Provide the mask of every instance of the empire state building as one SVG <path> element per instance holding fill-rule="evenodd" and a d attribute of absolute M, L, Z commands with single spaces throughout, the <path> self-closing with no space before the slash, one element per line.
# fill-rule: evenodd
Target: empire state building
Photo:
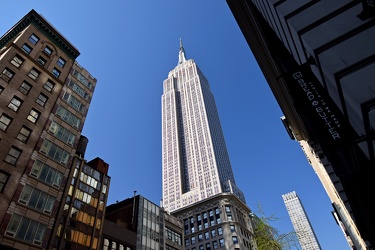
<path fill-rule="evenodd" d="M 170 212 L 181 209 L 221 193 L 232 193 L 245 204 L 245 199 L 241 190 L 236 186 L 215 102 L 214 98 L 207 80 L 196 64 L 192 59 L 187 60 L 181 39 L 180 44 L 178 65 L 168 73 L 168 78 L 163 81 L 162 110 L 162 129 L 163 203 L 164 208 Z"/>

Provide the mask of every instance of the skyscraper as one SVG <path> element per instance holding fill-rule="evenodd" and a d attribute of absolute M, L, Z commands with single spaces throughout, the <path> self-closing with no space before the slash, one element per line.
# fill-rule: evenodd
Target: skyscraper
<path fill-rule="evenodd" d="M 282 195 L 283 200 L 286 207 L 294 228 L 297 234 L 302 250 L 320 250 L 321 248 L 308 218 L 301 202 L 295 191 Z"/>
<path fill-rule="evenodd" d="M 214 98 L 207 80 L 192 59 L 187 60 L 181 39 L 178 64 L 173 70 L 169 72 L 168 77 L 163 83 L 162 108 L 162 128 L 163 204 L 166 210 L 171 212 L 195 203 L 217 194 L 228 192 L 235 193 L 242 201 L 246 201 L 242 191 L 236 186 L 221 126 Z"/>
<path fill-rule="evenodd" d="M 170 212 L 183 222 L 184 230 L 184 243 L 185 249 L 216 249 L 220 247 L 227 249 L 256 249 L 253 229 L 250 216 L 251 210 L 247 207 L 242 191 L 236 186 L 214 98 L 211 92 L 208 81 L 192 59 L 187 61 L 184 48 L 180 39 L 180 45 L 178 65 L 170 72 L 167 79 L 163 83 L 162 108 L 162 138 L 163 188 L 163 205 L 166 211 Z"/>

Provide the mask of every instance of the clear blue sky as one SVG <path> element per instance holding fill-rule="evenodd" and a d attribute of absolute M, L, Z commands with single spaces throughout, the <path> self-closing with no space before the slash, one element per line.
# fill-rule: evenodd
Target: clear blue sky
<path fill-rule="evenodd" d="M 158 1 L 150 0 L 66 1 L 34 1 L 9 1 L 4 5 L 0 19 L 0 31 L 1 35 L 33 8 L 43 16 L 82 52 L 77 61 L 91 73 L 98 81 L 83 132 L 89 139 L 86 155 L 87 161 L 99 156 L 110 165 L 111 184 L 108 204 L 131 197 L 135 191 L 158 205 L 161 198 L 161 106 L 162 82 L 178 63 L 179 38 L 182 37 L 187 59 L 194 59 L 209 81 L 216 101 L 237 185 L 244 191 L 248 206 L 257 213 L 259 203 L 266 215 L 274 215 L 279 218 L 273 225 L 283 233 L 290 232 L 293 228 L 282 199 L 281 195 L 296 190 L 303 204 L 323 250 L 345 250 L 349 248 L 340 229 L 331 215 L 332 206 L 319 180 L 307 161 L 298 143 L 289 138 L 280 120 L 282 113 L 225 1 L 211 0 L 196 0 L 188 1 L 168 0 Z"/>

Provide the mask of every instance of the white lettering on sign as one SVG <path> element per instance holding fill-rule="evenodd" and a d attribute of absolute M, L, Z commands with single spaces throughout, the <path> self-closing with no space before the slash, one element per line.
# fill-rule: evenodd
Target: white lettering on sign
<path fill-rule="evenodd" d="M 341 139 L 340 135 L 337 128 L 341 127 L 340 123 L 327 105 L 327 104 L 318 92 L 313 83 L 311 82 L 305 82 L 305 81 L 301 72 L 297 72 L 293 74 L 293 78 L 297 81 L 302 89 L 306 94 L 307 99 L 312 102 L 311 104 L 316 112 L 323 122 L 325 127 L 327 128 L 327 132 L 331 135 L 334 140 L 338 140 Z"/>

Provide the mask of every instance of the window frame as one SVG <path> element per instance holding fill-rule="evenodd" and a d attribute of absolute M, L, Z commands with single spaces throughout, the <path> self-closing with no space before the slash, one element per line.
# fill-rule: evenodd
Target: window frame
<path fill-rule="evenodd" d="M 33 33 L 29 38 L 28 40 L 33 44 L 35 45 L 39 42 L 40 38 L 36 35 Z"/>
<path fill-rule="evenodd" d="M 37 60 L 37 61 L 40 65 L 45 66 L 47 62 L 47 60 L 41 56 L 39 56 Z"/>
<path fill-rule="evenodd" d="M 37 103 L 42 107 L 44 107 L 48 100 L 48 96 L 42 93 L 40 93 L 37 98 L 36 103 Z"/>
<path fill-rule="evenodd" d="M 56 64 L 62 68 L 64 68 L 65 64 L 66 64 L 66 60 L 61 57 L 59 57 L 59 58 L 56 63 L 58 63 Z"/>
<path fill-rule="evenodd" d="M 22 150 L 12 145 L 8 152 L 5 158 L 4 157 L 4 161 L 14 166 L 16 164 L 22 153 Z M 14 154 L 15 151 L 18 154 L 16 155 Z M 13 150 L 14 152 L 12 152 Z"/>
<path fill-rule="evenodd" d="M 29 139 L 32 132 L 33 131 L 29 128 L 25 126 L 22 126 L 16 138 L 17 139 L 22 142 L 27 143 L 28 139 Z M 21 131 L 24 131 L 23 130 L 28 132 L 26 133 Z"/>
<path fill-rule="evenodd" d="M 33 49 L 31 46 L 26 43 L 25 42 L 21 48 L 25 53 L 29 55 L 32 51 Z"/>
<path fill-rule="evenodd" d="M 13 119 L 12 117 L 4 113 L 2 113 L 0 117 L 0 130 L 5 131 L 6 131 L 9 126 L 11 123 Z M 9 120 L 8 124 L 7 124 L 3 121 L 3 117 Z M 4 129 L 2 128 L 5 127 Z"/>
<path fill-rule="evenodd" d="M 49 80 L 47 80 L 43 87 L 45 89 L 49 92 L 53 92 L 52 91 L 55 86 L 55 83 Z"/>
<path fill-rule="evenodd" d="M 4 190 L 7 183 L 8 182 L 11 175 L 11 174 L 8 173 L 0 169 L 0 192 L 1 194 Z"/>
<path fill-rule="evenodd" d="M 24 61 L 24 60 L 21 56 L 20 57 L 17 53 L 12 59 L 10 62 L 11 64 L 17 68 L 21 68 L 20 67 Z"/>
<path fill-rule="evenodd" d="M 61 76 L 61 71 L 59 70 L 55 67 L 54 67 L 52 71 L 52 74 L 57 78 L 59 78 L 60 74 Z"/>
<path fill-rule="evenodd" d="M 19 112 L 18 111 L 22 105 L 23 101 L 22 99 L 16 96 L 13 96 L 13 97 L 8 104 L 7 107 L 15 112 Z"/>
<path fill-rule="evenodd" d="M 42 113 L 37 110 L 33 108 L 30 111 L 28 117 L 27 115 L 27 120 L 28 120 L 33 123 L 35 124 L 38 120 L 41 114 Z M 32 114 L 33 111 L 36 114 Z"/>
<path fill-rule="evenodd" d="M 41 73 L 41 72 L 34 67 L 29 71 L 30 72 L 26 75 L 32 79 L 35 80 L 38 78 Z"/>
<path fill-rule="evenodd" d="M 28 95 L 33 86 L 29 82 L 25 81 L 23 81 L 18 89 L 18 91 L 19 91 L 26 96 Z M 25 87 L 26 86 L 28 87 Z M 30 89 L 27 89 L 28 88 Z"/>
<path fill-rule="evenodd" d="M 0 78 L 4 80 L 4 81 L 9 83 L 13 77 L 14 77 L 15 73 L 7 67 L 5 67 L 1 73 L 0 76 Z"/>
<path fill-rule="evenodd" d="M 51 56 L 53 52 L 53 51 L 50 47 L 46 45 L 44 49 L 43 48 L 43 52 L 49 56 Z"/>

